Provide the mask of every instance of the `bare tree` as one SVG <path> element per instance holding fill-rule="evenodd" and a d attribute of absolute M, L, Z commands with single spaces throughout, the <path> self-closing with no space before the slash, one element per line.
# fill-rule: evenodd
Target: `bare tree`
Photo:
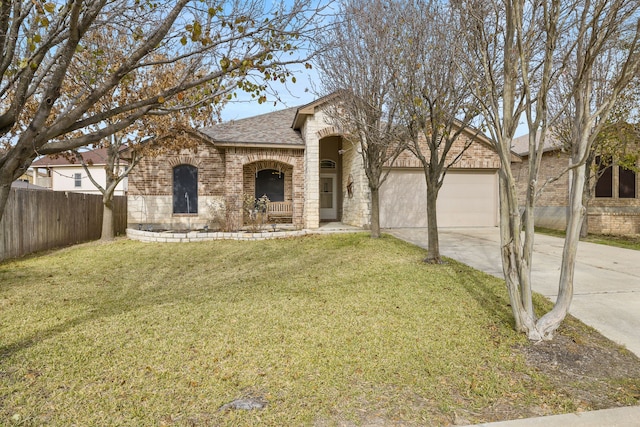
<path fill-rule="evenodd" d="M 603 128 L 620 94 L 635 76 L 640 65 L 640 4 L 634 0 L 595 0 L 580 3 L 575 13 L 577 26 L 575 24 L 576 46 L 572 53 L 574 67 L 569 67 L 566 74 L 572 85 L 571 97 L 575 108 L 572 130 L 570 161 L 568 166 L 570 187 L 568 220 L 561 268 L 558 298 L 552 310 L 540 318 L 536 325 L 542 335 L 546 336 L 553 333 L 567 314 L 573 295 L 573 282 L 577 247 L 586 209 L 582 202 L 586 183 L 586 163 L 598 134 Z M 609 57 L 607 71 L 603 81 L 605 93 L 601 91 L 594 92 L 596 64 L 604 57 Z M 627 47 L 623 50 L 619 49 L 623 44 Z"/>
<path fill-rule="evenodd" d="M 448 4 L 434 0 L 423 2 L 408 2 L 403 12 L 404 18 L 398 25 L 403 26 L 405 37 L 399 44 L 405 48 L 399 58 L 402 65 L 399 75 L 398 94 L 402 98 L 403 120 L 407 127 L 411 143 L 409 148 L 421 162 L 425 174 L 427 193 L 428 252 L 425 263 L 441 263 L 438 234 L 437 199 L 448 169 L 460 159 L 479 131 L 472 126 L 479 115 L 479 109 L 470 87 L 463 75 L 464 71 L 459 63 L 460 51 L 463 47 L 461 28 L 455 25 L 454 12 Z"/>
<path fill-rule="evenodd" d="M 500 207 L 502 263 L 516 328 L 533 340 L 549 339 L 566 316 L 573 294 L 573 276 L 580 224 L 584 213 L 582 202 L 586 157 L 598 127 L 596 118 L 604 121 L 619 92 L 629 82 L 629 77 L 637 68 L 637 47 L 638 25 L 636 1 L 615 1 L 508 0 L 457 2 L 461 7 L 461 17 L 472 36 L 470 40 L 474 61 L 480 64 L 479 71 L 472 78 L 475 82 L 475 92 L 483 107 L 483 113 L 501 159 L 500 178 Z M 531 295 L 531 273 L 534 233 L 534 207 L 539 186 L 538 177 L 546 135 L 554 120 L 549 111 L 549 95 L 552 89 L 566 75 L 572 76 L 569 90 L 555 101 L 560 103 L 558 111 L 571 103 L 576 107 L 573 118 L 571 163 L 566 167 L 570 177 L 569 219 L 561 264 L 558 297 L 551 311 L 538 318 L 534 310 Z M 611 97 L 606 103 L 596 107 L 592 94 L 593 63 L 622 35 L 629 43 L 630 49 L 610 75 Z M 510 147 L 519 119 L 524 113 L 529 130 L 529 171 L 525 202 L 521 213 L 510 163 Z"/>
<path fill-rule="evenodd" d="M 318 59 L 323 91 L 334 94 L 333 107 L 328 110 L 329 119 L 346 133 L 362 157 L 371 197 L 371 237 L 380 237 L 379 206 L 379 190 L 389 173 L 388 168 L 404 148 L 406 133 L 400 123 L 400 98 L 393 93 L 398 72 L 398 56 L 402 50 L 398 40 L 398 7 L 402 2 L 375 0 L 345 0 L 341 5 L 340 20 L 335 23 L 335 29 L 327 34 L 321 42 L 322 53 Z"/>
<path fill-rule="evenodd" d="M 314 36 L 316 8 L 311 7 L 311 0 L 295 0 L 287 6 L 283 4 L 266 7 L 262 2 L 178 0 L 174 2 L 142 2 L 131 0 L 72 1 L 63 3 L 23 0 L 0 4 L 0 45 L 2 49 L 0 96 L 0 219 L 4 210 L 12 181 L 23 173 L 37 156 L 62 152 L 97 143 L 112 134 L 123 131 L 148 114 L 170 114 L 174 110 L 219 102 L 230 90 L 241 89 L 252 93 L 262 102 L 269 81 L 289 79 L 287 65 L 306 61 L 305 54 L 290 57 L 291 52 L 302 50 Z M 124 104 L 113 106 L 99 102 L 117 95 L 122 83 L 134 73 L 141 75 L 152 72 L 157 66 L 175 64 L 174 83 L 152 87 Z M 107 62 L 107 53 L 116 49 L 123 53 L 121 61 Z M 93 42 L 101 36 L 114 34 L 98 47 Z M 81 74 L 69 72 L 76 63 L 85 67 Z"/>
<path fill-rule="evenodd" d="M 585 186 L 583 194 L 583 205 L 587 213 L 591 201 L 595 195 L 596 184 L 607 171 L 616 166 L 638 172 L 638 159 L 640 155 L 640 113 L 637 108 L 640 101 L 640 75 L 636 75 L 617 97 L 616 101 L 593 141 L 585 162 Z M 622 45 L 615 49 L 611 49 L 609 53 L 594 60 L 592 91 L 592 97 L 596 100 L 594 105 L 600 105 L 611 96 L 610 69 L 616 69 L 620 56 L 628 46 Z M 552 130 L 553 137 L 559 141 L 566 152 L 571 152 L 573 133 L 573 117 L 575 117 L 575 108 L 572 100 L 561 114 L 561 119 Z M 589 228 L 588 217 L 585 213 L 581 228 L 580 237 L 587 237 Z M 563 83 L 561 93 L 566 93 L 566 87 L 573 86 L 573 77 L 567 73 L 567 77 Z"/>

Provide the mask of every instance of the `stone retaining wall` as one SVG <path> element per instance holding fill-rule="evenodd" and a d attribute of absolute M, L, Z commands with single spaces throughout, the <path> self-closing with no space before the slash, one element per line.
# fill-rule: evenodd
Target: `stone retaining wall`
<path fill-rule="evenodd" d="M 305 236 L 306 235 L 337 233 L 362 232 L 362 230 L 335 230 L 337 229 L 323 230 L 318 229 L 310 230 L 298 230 L 270 232 L 266 231 L 253 233 L 254 232 L 207 232 L 201 231 L 179 232 L 159 232 L 130 229 L 125 230 L 129 239 L 145 242 L 172 243 L 177 243 L 220 240 L 232 240 L 245 241 L 274 239 Z"/>

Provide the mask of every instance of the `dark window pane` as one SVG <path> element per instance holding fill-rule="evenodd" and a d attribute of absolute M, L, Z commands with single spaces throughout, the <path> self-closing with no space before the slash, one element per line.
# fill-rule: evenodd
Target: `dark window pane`
<path fill-rule="evenodd" d="M 197 191 L 198 171 L 196 167 L 189 165 L 178 165 L 173 170 L 173 213 L 198 213 L 198 195 Z"/>
<path fill-rule="evenodd" d="M 266 169 L 258 172 L 255 181 L 255 198 L 257 199 L 266 194 L 270 201 L 284 201 L 284 173 L 271 169 Z"/>
<path fill-rule="evenodd" d="M 636 174 L 634 171 L 619 167 L 619 198 L 636 198 Z"/>
<path fill-rule="evenodd" d="M 599 176 L 597 183 L 596 182 L 595 195 L 596 197 L 609 198 L 613 197 L 613 171 L 612 167 L 600 163 L 600 159 L 599 157 L 595 160 L 599 166 L 598 169 L 597 176 Z"/>

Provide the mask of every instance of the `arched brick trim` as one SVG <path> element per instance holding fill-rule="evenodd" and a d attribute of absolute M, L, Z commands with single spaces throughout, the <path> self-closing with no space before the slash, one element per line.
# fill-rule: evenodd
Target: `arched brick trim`
<path fill-rule="evenodd" d="M 329 126 L 322 129 L 317 132 L 318 139 L 320 139 L 332 136 L 341 136 L 344 134 L 337 127 L 333 126 Z"/>
<path fill-rule="evenodd" d="M 167 161 L 171 168 L 183 164 L 188 164 L 200 168 L 201 166 L 201 160 L 197 158 L 192 155 L 180 155 L 176 157 L 172 157 Z"/>
<path fill-rule="evenodd" d="M 295 164 L 295 160 L 291 156 L 283 154 L 277 153 L 253 153 L 244 157 L 243 165 L 248 165 L 254 163 L 258 164 L 264 162 L 269 162 L 273 164 L 285 164 L 288 166 L 292 166 Z"/>
<path fill-rule="evenodd" d="M 278 170 L 283 172 L 289 171 L 294 167 L 290 164 L 289 164 L 273 160 L 261 160 L 251 163 L 245 164 L 244 167 L 248 167 L 252 169 L 256 173 L 262 170 L 269 169 Z"/>

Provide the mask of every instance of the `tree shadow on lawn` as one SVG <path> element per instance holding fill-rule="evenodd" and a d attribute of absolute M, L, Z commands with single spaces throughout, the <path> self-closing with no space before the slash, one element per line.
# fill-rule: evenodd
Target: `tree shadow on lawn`
<path fill-rule="evenodd" d="M 523 337 L 522 344 L 514 346 L 514 351 L 523 356 L 527 364 L 545 377 L 550 387 L 557 393 L 569 396 L 574 403 L 574 408 L 565 408 L 560 412 L 569 412 L 579 410 L 594 410 L 622 406 L 637 405 L 640 398 L 640 359 L 630 352 L 572 316 L 568 315 L 556 332 L 552 340 L 539 342 L 526 341 Z M 464 288 L 486 313 L 488 318 L 496 319 L 517 334 L 504 281 L 467 267 L 455 261 L 448 260 L 456 277 Z M 534 294 L 534 306 L 538 314 L 551 310 L 553 303 L 540 294 Z M 544 410 L 539 415 L 549 415 Z"/>
<path fill-rule="evenodd" d="M 104 318 L 108 318 L 113 316 L 117 316 L 157 305 L 163 301 L 159 301 L 158 297 L 164 297 L 158 288 L 156 293 L 142 292 L 140 289 L 142 285 L 127 288 L 127 291 L 116 296 L 115 293 L 109 293 L 111 297 L 105 300 L 103 296 L 95 298 L 95 301 L 101 301 L 100 305 L 93 304 L 85 309 L 89 312 L 82 315 L 71 318 L 56 325 L 42 330 L 38 330 L 29 336 L 18 340 L 12 343 L 0 346 L 0 358 L 8 358 L 22 351 L 30 348 L 81 325 Z"/>
<path fill-rule="evenodd" d="M 515 324 L 510 307 L 504 281 L 451 259 L 447 259 L 447 263 L 454 274 L 456 281 L 460 283 L 465 290 L 478 304 L 487 314 L 489 318 L 498 320 L 509 327 L 513 328 Z M 488 282 L 492 286 L 487 286 Z"/>

